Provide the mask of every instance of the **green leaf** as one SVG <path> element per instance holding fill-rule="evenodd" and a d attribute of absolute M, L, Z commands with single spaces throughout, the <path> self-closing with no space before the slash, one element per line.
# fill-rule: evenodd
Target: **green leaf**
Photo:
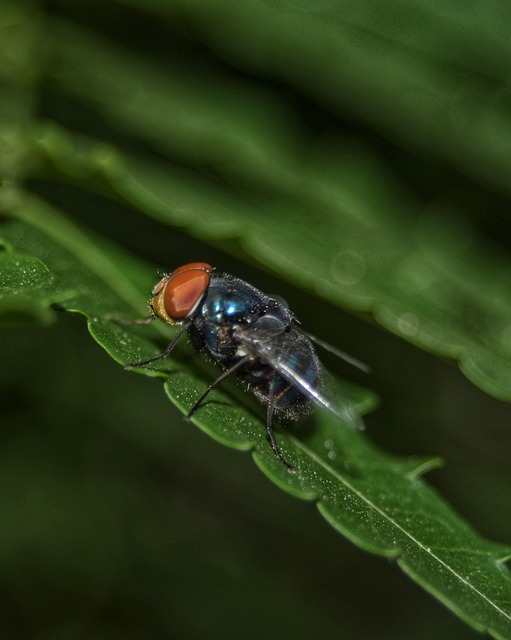
<path fill-rule="evenodd" d="M 55 290 L 54 277 L 42 262 L 30 256 L 8 250 L 0 251 L 0 320 L 5 323 L 10 320 L 15 322 L 27 316 L 29 320 L 35 320 L 45 323 L 51 321 L 53 315 L 48 306 L 59 297 Z"/>
<path fill-rule="evenodd" d="M 308 429 L 280 433 L 279 438 L 284 454 L 299 470 L 291 475 L 276 459 L 266 439 L 264 423 L 253 411 L 245 408 L 225 391 L 215 393 L 214 400 L 201 409 L 194 421 L 202 429 L 224 444 L 241 449 L 253 449 L 257 464 L 274 483 L 297 497 L 317 501 L 319 510 L 332 525 L 364 549 L 396 559 L 406 572 L 475 628 L 488 631 L 497 638 L 509 638 L 511 625 L 511 575 L 503 563 L 511 555 L 511 549 L 483 540 L 420 478 L 421 474 L 439 464 L 437 459 L 400 458 L 379 452 L 360 432 L 344 428 L 326 414 L 319 413 Z M 147 269 L 104 241 L 85 233 L 39 199 L 25 197 L 2 223 L 0 236 L 10 253 L 32 257 L 31 264 L 44 264 L 50 273 L 59 308 L 86 316 L 91 334 L 116 360 L 126 363 L 150 356 L 162 349 L 157 327 L 120 326 L 107 318 L 109 314 L 131 317 L 142 309 L 144 296 L 130 278 L 138 271 L 138 283 L 148 277 Z M 164 364 L 157 375 L 164 377 L 167 392 L 173 401 L 186 412 L 206 383 L 195 362 L 178 356 Z M 21 275 L 4 279 L 7 287 L 9 282 L 22 300 L 26 294 L 31 301 L 37 294 Z M 369 392 L 362 392 L 357 403 L 369 407 L 372 401 Z M 45 289 L 41 294 L 41 303 L 52 300 Z"/>
<path fill-rule="evenodd" d="M 511 17 L 509 4 L 498 0 L 482 3 L 444 3 L 430 1 L 381 3 L 376 0 L 334 2 L 321 0 L 313 5 L 279 0 L 269 3 L 263 0 L 249 0 L 242 5 L 232 0 L 222 0 L 212 3 L 207 0 L 150 0 L 122 0 L 122 4 L 153 13 L 170 26 L 178 20 L 184 20 L 201 34 L 203 41 L 231 63 L 265 79 L 282 80 L 341 115 L 347 113 L 414 151 L 427 149 L 432 156 L 438 156 L 475 178 L 500 187 L 511 193 L 507 168 L 511 161 L 511 122 L 509 116 L 509 73 L 511 69 Z"/>

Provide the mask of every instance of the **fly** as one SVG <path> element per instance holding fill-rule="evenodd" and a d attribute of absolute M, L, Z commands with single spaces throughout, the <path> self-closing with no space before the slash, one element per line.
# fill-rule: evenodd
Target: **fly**
<path fill-rule="evenodd" d="M 196 350 L 219 364 L 223 371 L 206 389 L 187 414 L 189 418 L 194 415 L 211 391 L 232 374 L 245 382 L 249 389 L 266 408 L 266 428 L 272 448 L 280 462 L 289 469 L 293 468 L 283 457 L 274 434 L 274 417 L 295 420 L 304 414 L 311 405 L 315 404 L 335 416 L 347 426 L 362 429 L 364 423 L 348 399 L 336 395 L 328 395 L 323 386 L 324 371 L 314 348 L 313 341 L 363 370 L 368 369 L 361 363 L 305 332 L 294 315 L 284 303 L 268 296 L 243 280 L 227 274 L 219 274 L 207 263 L 196 262 L 181 266 L 162 278 L 155 286 L 149 303 L 152 313 L 151 317 L 138 322 L 145 323 L 158 318 L 171 325 L 182 325 L 180 330 L 162 354 L 128 367 L 143 367 L 170 356 L 183 334 L 187 332 Z"/>

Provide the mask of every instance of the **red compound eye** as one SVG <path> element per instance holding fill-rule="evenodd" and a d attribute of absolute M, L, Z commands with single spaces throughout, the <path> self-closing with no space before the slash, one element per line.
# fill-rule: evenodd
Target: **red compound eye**
<path fill-rule="evenodd" d="M 196 262 L 187 264 L 176 269 L 169 275 L 165 276 L 153 289 L 153 298 L 150 304 L 156 316 L 168 323 L 180 322 L 191 314 L 207 289 L 213 268 L 207 263 Z"/>

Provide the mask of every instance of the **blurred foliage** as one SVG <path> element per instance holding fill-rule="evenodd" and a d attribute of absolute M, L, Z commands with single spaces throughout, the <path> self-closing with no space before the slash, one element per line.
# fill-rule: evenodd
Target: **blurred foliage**
<path fill-rule="evenodd" d="M 144 314 L 141 291 L 151 289 L 155 263 L 167 269 L 194 259 L 205 260 L 287 298 L 306 327 L 372 365 L 371 384 L 383 398 L 382 408 L 368 419 L 370 438 L 396 454 L 443 455 L 449 465 L 429 478 L 485 536 L 509 541 L 509 405 L 483 394 L 452 368 L 395 336 L 436 355 L 457 360 L 468 378 L 495 398 L 511 400 L 509 161 L 510 8 L 498 1 L 481 6 L 359 2 L 249 2 L 183 0 L 40 2 L 4 2 L 0 14 L 0 172 L 2 179 L 0 211 L 14 213 L 29 192 L 68 213 L 69 226 L 51 228 L 73 250 L 75 223 L 95 230 L 96 255 L 86 268 L 101 274 L 114 263 L 121 276 L 108 272 L 124 305 Z M 311 510 L 262 483 L 244 457 L 218 447 L 181 422 L 179 415 L 158 395 L 158 386 L 123 372 L 94 348 L 76 321 L 60 319 L 48 330 L 34 327 L 55 320 L 48 303 L 73 309 L 73 272 L 60 290 L 40 254 L 8 256 L 17 239 L 1 256 L 3 325 L 32 324 L 32 328 L 7 328 L 2 334 L 2 510 L 0 631 L 8 638 L 251 637 L 311 637 L 471 638 L 474 634 L 384 562 L 365 556 L 321 525 Z M 135 266 L 115 244 L 144 257 L 152 266 Z M 359 316 L 342 314 L 334 305 L 357 312 Z M 364 321 L 375 320 L 395 337 Z M 511 637 L 502 626 L 495 637 Z"/>

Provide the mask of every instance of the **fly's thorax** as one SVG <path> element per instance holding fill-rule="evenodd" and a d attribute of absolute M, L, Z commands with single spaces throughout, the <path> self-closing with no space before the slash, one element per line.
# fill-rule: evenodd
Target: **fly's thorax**
<path fill-rule="evenodd" d="M 231 366 L 241 358 L 246 357 L 248 367 L 257 357 L 253 348 L 256 341 L 260 339 L 268 339 L 268 326 L 277 323 L 277 333 L 284 331 L 291 322 L 290 312 L 279 304 L 248 283 L 228 275 L 220 275 L 212 274 L 208 289 L 199 306 L 195 311 L 189 329 L 189 334 L 196 349 L 207 354 L 215 361 L 226 367 Z"/>
<path fill-rule="evenodd" d="M 245 355 L 242 345 L 237 339 L 235 333 L 236 325 L 224 325 L 211 322 L 201 314 L 196 314 L 189 326 L 188 333 L 196 350 L 209 356 L 211 359 L 225 367 L 229 367 L 239 359 Z"/>
<path fill-rule="evenodd" d="M 248 325 L 265 312 L 268 305 L 267 296 L 244 281 L 225 275 L 212 276 L 207 293 L 202 301 L 199 313 L 206 323 L 218 326 Z"/>

